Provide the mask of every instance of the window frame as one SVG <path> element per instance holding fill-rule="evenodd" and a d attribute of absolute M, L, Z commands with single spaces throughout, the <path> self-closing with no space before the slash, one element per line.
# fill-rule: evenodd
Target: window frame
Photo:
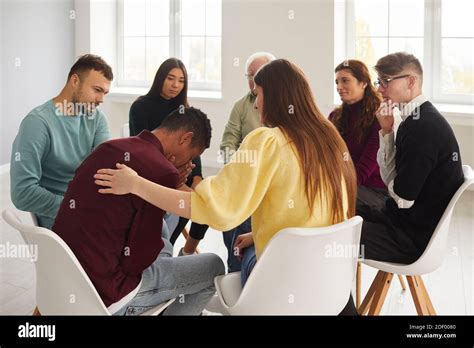
<path fill-rule="evenodd" d="M 421 62 L 424 71 L 423 78 L 423 93 L 435 103 L 456 104 L 460 105 L 473 103 L 474 99 L 474 95 L 459 94 L 453 95 L 441 93 L 441 79 L 442 53 L 441 20 L 442 0 L 424 0 L 424 10 L 423 61 Z M 347 57 L 355 57 L 355 44 L 356 40 L 355 29 L 355 6 L 354 2 L 359 0 L 345 0 L 345 12 L 346 24 L 344 48 Z M 388 31 L 387 40 L 397 36 L 391 36 Z"/>
<path fill-rule="evenodd" d="M 117 50 L 117 87 L 143 87 L 147 88 L 150 87 L 150 82 L 146 80 L 136 81 L 124 79 L 124 0 L 117 0 L 117 34 L 116 38 Z M 169 57 L 181 57 L 182 49 L 181 41 L 182 37 L 181 28 L 181 0 L 168 0 L 170 12 L 169 17 Z M 221 82 L 197 82 L 188 80 L 188 90 L 207 92 L 221 92 L 222 88 L 222 63 L 221 66 Z M 198 35 L 205 39 L 208 37 L 219 37 L 214 35 Z M 222 31 L 221 33 L 221 63 L 222 61 Z M 146 39 L 145 41 L 145 53 L 146 51 Z M 146 65 L 146 53 L 145 55 L 145 67 Z M 206 46 L 203 51 L 206 52 Z M 222 19 L 222 11 L 221 16 Z"/>

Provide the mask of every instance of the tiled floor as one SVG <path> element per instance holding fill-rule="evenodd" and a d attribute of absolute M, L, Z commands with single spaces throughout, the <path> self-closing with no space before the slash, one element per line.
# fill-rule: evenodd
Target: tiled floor
<path fill-rule="evenodd" d="M 474 290 L 474 242 L 473 238 L 474 224 L 474 192 L 468 191 L 461 198 L 455 210 L 451 224 L 449 239 L 450 252 L 447 256 L 445 262 L 437 271 L 423 277 L 434 306 L 438 314 L 473 314 Z M 35 272 L 34 265 L 29 259 L 11 258 L 0 258 L 0 314 L 7 314 L 18 315 L 31 314 L 35 306 Z M 382 310 L 382 314 L 389 315 L 415 315 L 416 313 L 409 290 L 403 292 L 398 281 L 395 277 Z M 222 240 L 222 233 L 210 229 L 199 247 L 201 251 L 213 252 L 219 255 L 225 261 L 227 257 L 227 252 Z M 22 244 L 23 240 L 19 234 L 0 219 L 0 244 Z M 0 211 L 6 208 L 13 208 L 9 195 L 9 179 L 8 174 L 1 174 L 0 179 Z M 362 295 L 366 292 L 376 272 L 369 267 L 363 265 L 362 278 Z M 184 240 L 180 236 L 175 245 L 175 253 L 183 246 Z M 215 169 L 205 168 L 204 175 L 210 175 L 215 173 Z M 29 214 L 20 211 L 20 218 L 25 219 L 30 219 Z"/>

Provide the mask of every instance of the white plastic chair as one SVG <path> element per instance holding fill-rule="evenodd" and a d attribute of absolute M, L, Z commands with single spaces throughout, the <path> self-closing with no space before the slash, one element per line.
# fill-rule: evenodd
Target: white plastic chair
<path fill-rule="evenodd" d="M 30 212 L 30 217 L 31 215 L 32 222 L 34 226 L 39 226 L 37 217 L 34 213 Z"/>
<path fill-rule="evenodd" d="M 121 137 L 123 138 L 128 137 L 130 136 L 130 132 L 129 123 L 126 123 L 121 126 Z"/>
<path fill-rule="evenodd" d="M 245 287 L 241 289 L 240 272 L 236 272 L 214 278 L 221 309 L 205 307 L 206 309 L 232 315 L 337 315 L 343 310 L 349 299 L 355 274 L 358 255 L 362 217 L 356 216 L 347 221 L 331 226 L 319 228 L 286 228 L 277 233 L 271 240 L 260 257 L 248 279 Z"/>
<path fill-rule="evenodd" d="M 37 305 L 41 315 L 111 315 L 79 262 L 67 244 L 55 233 L 45 228 L 23 224 L 17 216 L 9 209 L 3 211 L 2 216 L 9 225 L 18 230 L 28 244 L 37 245 L 36 277 L 37 281 L 36 292 Z M 176 300 L 171 299 L 141 314 L 144 315 L 156 315 L 160 313 Z"/>
<path fill-rule="evenodd" d="M 447 207 L 438 224 L 425 250 L 418 260 L 409 265 L 371 260 L 362 260 L 363 263 L 379 270 L 366 296 L 359 309 L 360 314 L 378 315 L 381 309 L 390 285 L 393 274 L 397 274 L 406 275 L 418 315 L 437 315 L 432 304 L 425 286 L 422 280 L 421 275 L 433 272 L 440 267 L 444 260 L 447 253 L 448 245 L 448 237 L 450 222 L 455 205 L 462 194 L 474 181 L 474 174 L 471 167 L 463 164 L 464 182 L 455 193 Z"/>

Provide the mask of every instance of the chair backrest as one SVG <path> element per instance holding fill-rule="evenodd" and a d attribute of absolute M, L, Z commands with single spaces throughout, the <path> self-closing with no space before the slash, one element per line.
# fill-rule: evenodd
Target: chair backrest
<path fill-rule="evenodd" d="M 126 123 L 121 126 L 121 137 L 123 138 L 128 137 L 130 136 L 130 132 L 129 123 Z"/>
<path fill-rule="evenodd" d="M 30 212 L 30 217 L 31 215 L 32 222 L 34 226 L 39 226 L 38 219 L 36 215 L 34 213 Z"/>
<path fill-rule="evenodd" d="M 66 243 L 55 233 L 45 228 L 23 224 L 11 210 L 4 210 L 2 216 L 9 225 L 18 230 L 29 244 L 37 247 L 36 264 L 35 262 L 37 277 L 36 296 L 38 308 L 41 314 L 46 315 L 110 315 L 99 295 L 77 259 Z"/>
<path fill-rule="evenodd" d="M 471 167 L 467 165 L 463 165 L 462 168 L 464 175 L 464 183 L 461 185 L 453 196 L 443 214 L 425 250 L 418 260 L 412 264 L 410 266 L 411 273 L 418 275 L 429 273 L 441 266 L 447 253 L 449 228 L 452 215 L 455 205 L 464 191 L 472 184 L 474 183 L 474 173 Z"/>
<path fill-rule="evenodd" d="M 356 216 L 346 221 L 332 226 L 317 228 L 286 228 L 277 233 L 271 240 L 260 257 L 248 279 L 238 300 L 230 310 L 232 314 L 250 315 L 254 314 L 273 315 L 335 315 L 340 313 L 348 302 L 356 270 L 356 266 L 359 253 L 359 247 L 362 217 Z"/>
<path fill-rule="evenodd" d="M 28 215 L 30 216 L 31 220 L 32 221 L 23 221 L 22 219 L 19 221 L 28 222 L 32 222 L 30 223 L 34 226 L 39 226 L 37 217 L 36 216 L 34 213 L 29 212 Z M 31 244 L 29 240 L 28 241 L 28 236 L 23 233 L 20 231 L 18 231 L 25 242 L 25 244 Z M 26 220 L 28 220 L 27 218 Z"/>

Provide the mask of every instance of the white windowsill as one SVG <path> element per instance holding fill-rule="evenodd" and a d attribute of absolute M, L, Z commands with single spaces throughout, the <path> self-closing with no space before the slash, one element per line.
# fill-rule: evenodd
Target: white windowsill
<path fill-rule="evenodd" d="M 440 113 L 444 115 L 448 121 L 450 123 L 454 125 L 465 126 L 474 126 L 474 105 L 449 104 L 439 103 L 433 103 Z"/>
<path fill-rule="evenodd" d="M 435 107 L 441 112 L 445 112 L 458 113 L 468 115 L 474 115 L 474 105 L 470 104 L 471 105 L 461 104 L 454 104 L 438 103 L 434 103 Z"/>
<path fill-rule="evenodd" d="M 149 92 L 149 88 L 137 87 L 112 87 L 109 94 L 106 98 L 112 101 L 117 102 L 130 103 L 134 101 L 137 97 L 144 95 Z M 222 93 L 219 91 L 204 91 L 188 90 L 188 98 L 193 100 L 216 101 L 222 101 Z"/>

